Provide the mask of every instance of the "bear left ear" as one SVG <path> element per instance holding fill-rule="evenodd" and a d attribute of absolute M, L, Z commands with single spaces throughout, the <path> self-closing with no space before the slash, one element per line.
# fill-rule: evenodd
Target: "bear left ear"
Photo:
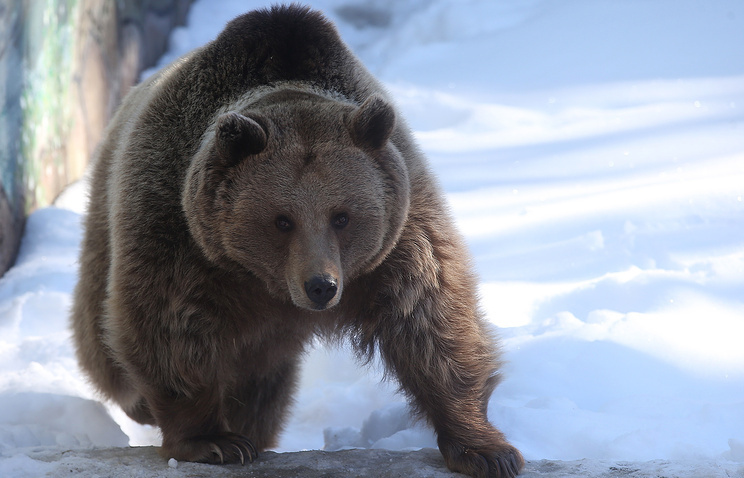
<path fill-rule="evenodd" d="M 383 146 L 390 136 L 395 125 L 395 113 L 391 105 L 378 95 L 372 95 L 355 111 L 351 114 L 349 127 L 352 138 L 359 147 L 366 149 L 378 149 Z"/>
<path fill-rule="evenodd" d="M 256 114 L 254 118 L 233 112 L 221 115 L 217 120 L 215 139 L 215 145 L 218 156 L 232 165 L 237 163 L 248 155 L 257 154 L 265 149 L 268 141 L 268 135 L 264 128 L 256 119 L 262 119 Z"/>

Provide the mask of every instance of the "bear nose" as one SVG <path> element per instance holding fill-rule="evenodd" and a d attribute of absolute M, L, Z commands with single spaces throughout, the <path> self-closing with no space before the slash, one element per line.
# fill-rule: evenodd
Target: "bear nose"
<path fill-rule="evenodd" d="M 330 276 L 324 275 L 315 275 L 310 280 L 306 281 L 304 285 L 307 296 L 313 302 L 319 306 L 325 306 L 336 294 L 338 289 L 336 280 Z"/>

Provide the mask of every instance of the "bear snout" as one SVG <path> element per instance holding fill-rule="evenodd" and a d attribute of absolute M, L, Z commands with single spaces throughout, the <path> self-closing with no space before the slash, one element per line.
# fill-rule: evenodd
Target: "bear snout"
<path fill-rule="evenodd" d="M 336 279 L 326 274 L 315 275 L 309 280 L 304 283 L 304 287 L 308 298 L 320 309 L 325 307 L 331 299 L 332 299 L 336 296 L 338 289 L 338 284 Z"/>

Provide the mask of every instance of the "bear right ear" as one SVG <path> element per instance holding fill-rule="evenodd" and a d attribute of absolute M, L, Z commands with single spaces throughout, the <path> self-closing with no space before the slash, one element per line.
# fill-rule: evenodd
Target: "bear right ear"
<path fill-rule="evenodd" d="M 248 155 L 257 154 L 265 149 L 268 141 L 268 135 L 263 126 L 253 118 L 234 112 L 221 115 L 217 120 L 215 139 L 215 145 L 218 156 L 230 165 L 236 164 Z M 259 119 L 258 114 L 255 119 Z"/>

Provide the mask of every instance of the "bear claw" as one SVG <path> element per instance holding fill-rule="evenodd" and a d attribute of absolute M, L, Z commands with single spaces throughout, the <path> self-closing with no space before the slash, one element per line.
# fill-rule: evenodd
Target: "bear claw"
<path fill-rule="evenodd" d="M 213 454 L 217 456 L 219 458 L 220 464 L 224 464 L 224 456 L 219 446 L 211 442 L 210 447 L 210 448 Z"/>
<path fill-rule="evenodd" d="M 485 476 L 490 477 L 509 478 L 516 477 L 524 465 L 523 459 L 515 453 L 511 452 L 504 454 L 498 454 L 491 452 L 484 452 L 479 453 L 485 460 L 487 464 L 487 471 Z"/>
<path fill-rule="evenodd" d="M 479 478 L 515 478 L 524 466 L 524 461 L 519 451 L 507 443 L 495 444 L 486 449 L 475 449 L 460 447 L 455 443 L 440 441 L 440 447 L 448 467 L 452 470 Z"/>
<path fill-rule="evenodd" d="M 258 451 L 251 441 L 242 435 L 230 433 L 197 437 L 180 442 L 179 446 L 163 449 L 161 453 L 179 460 L 219 464 L 239 463 L 244 466 L 246 462 L 251 463 L 258 457 Z"/>

